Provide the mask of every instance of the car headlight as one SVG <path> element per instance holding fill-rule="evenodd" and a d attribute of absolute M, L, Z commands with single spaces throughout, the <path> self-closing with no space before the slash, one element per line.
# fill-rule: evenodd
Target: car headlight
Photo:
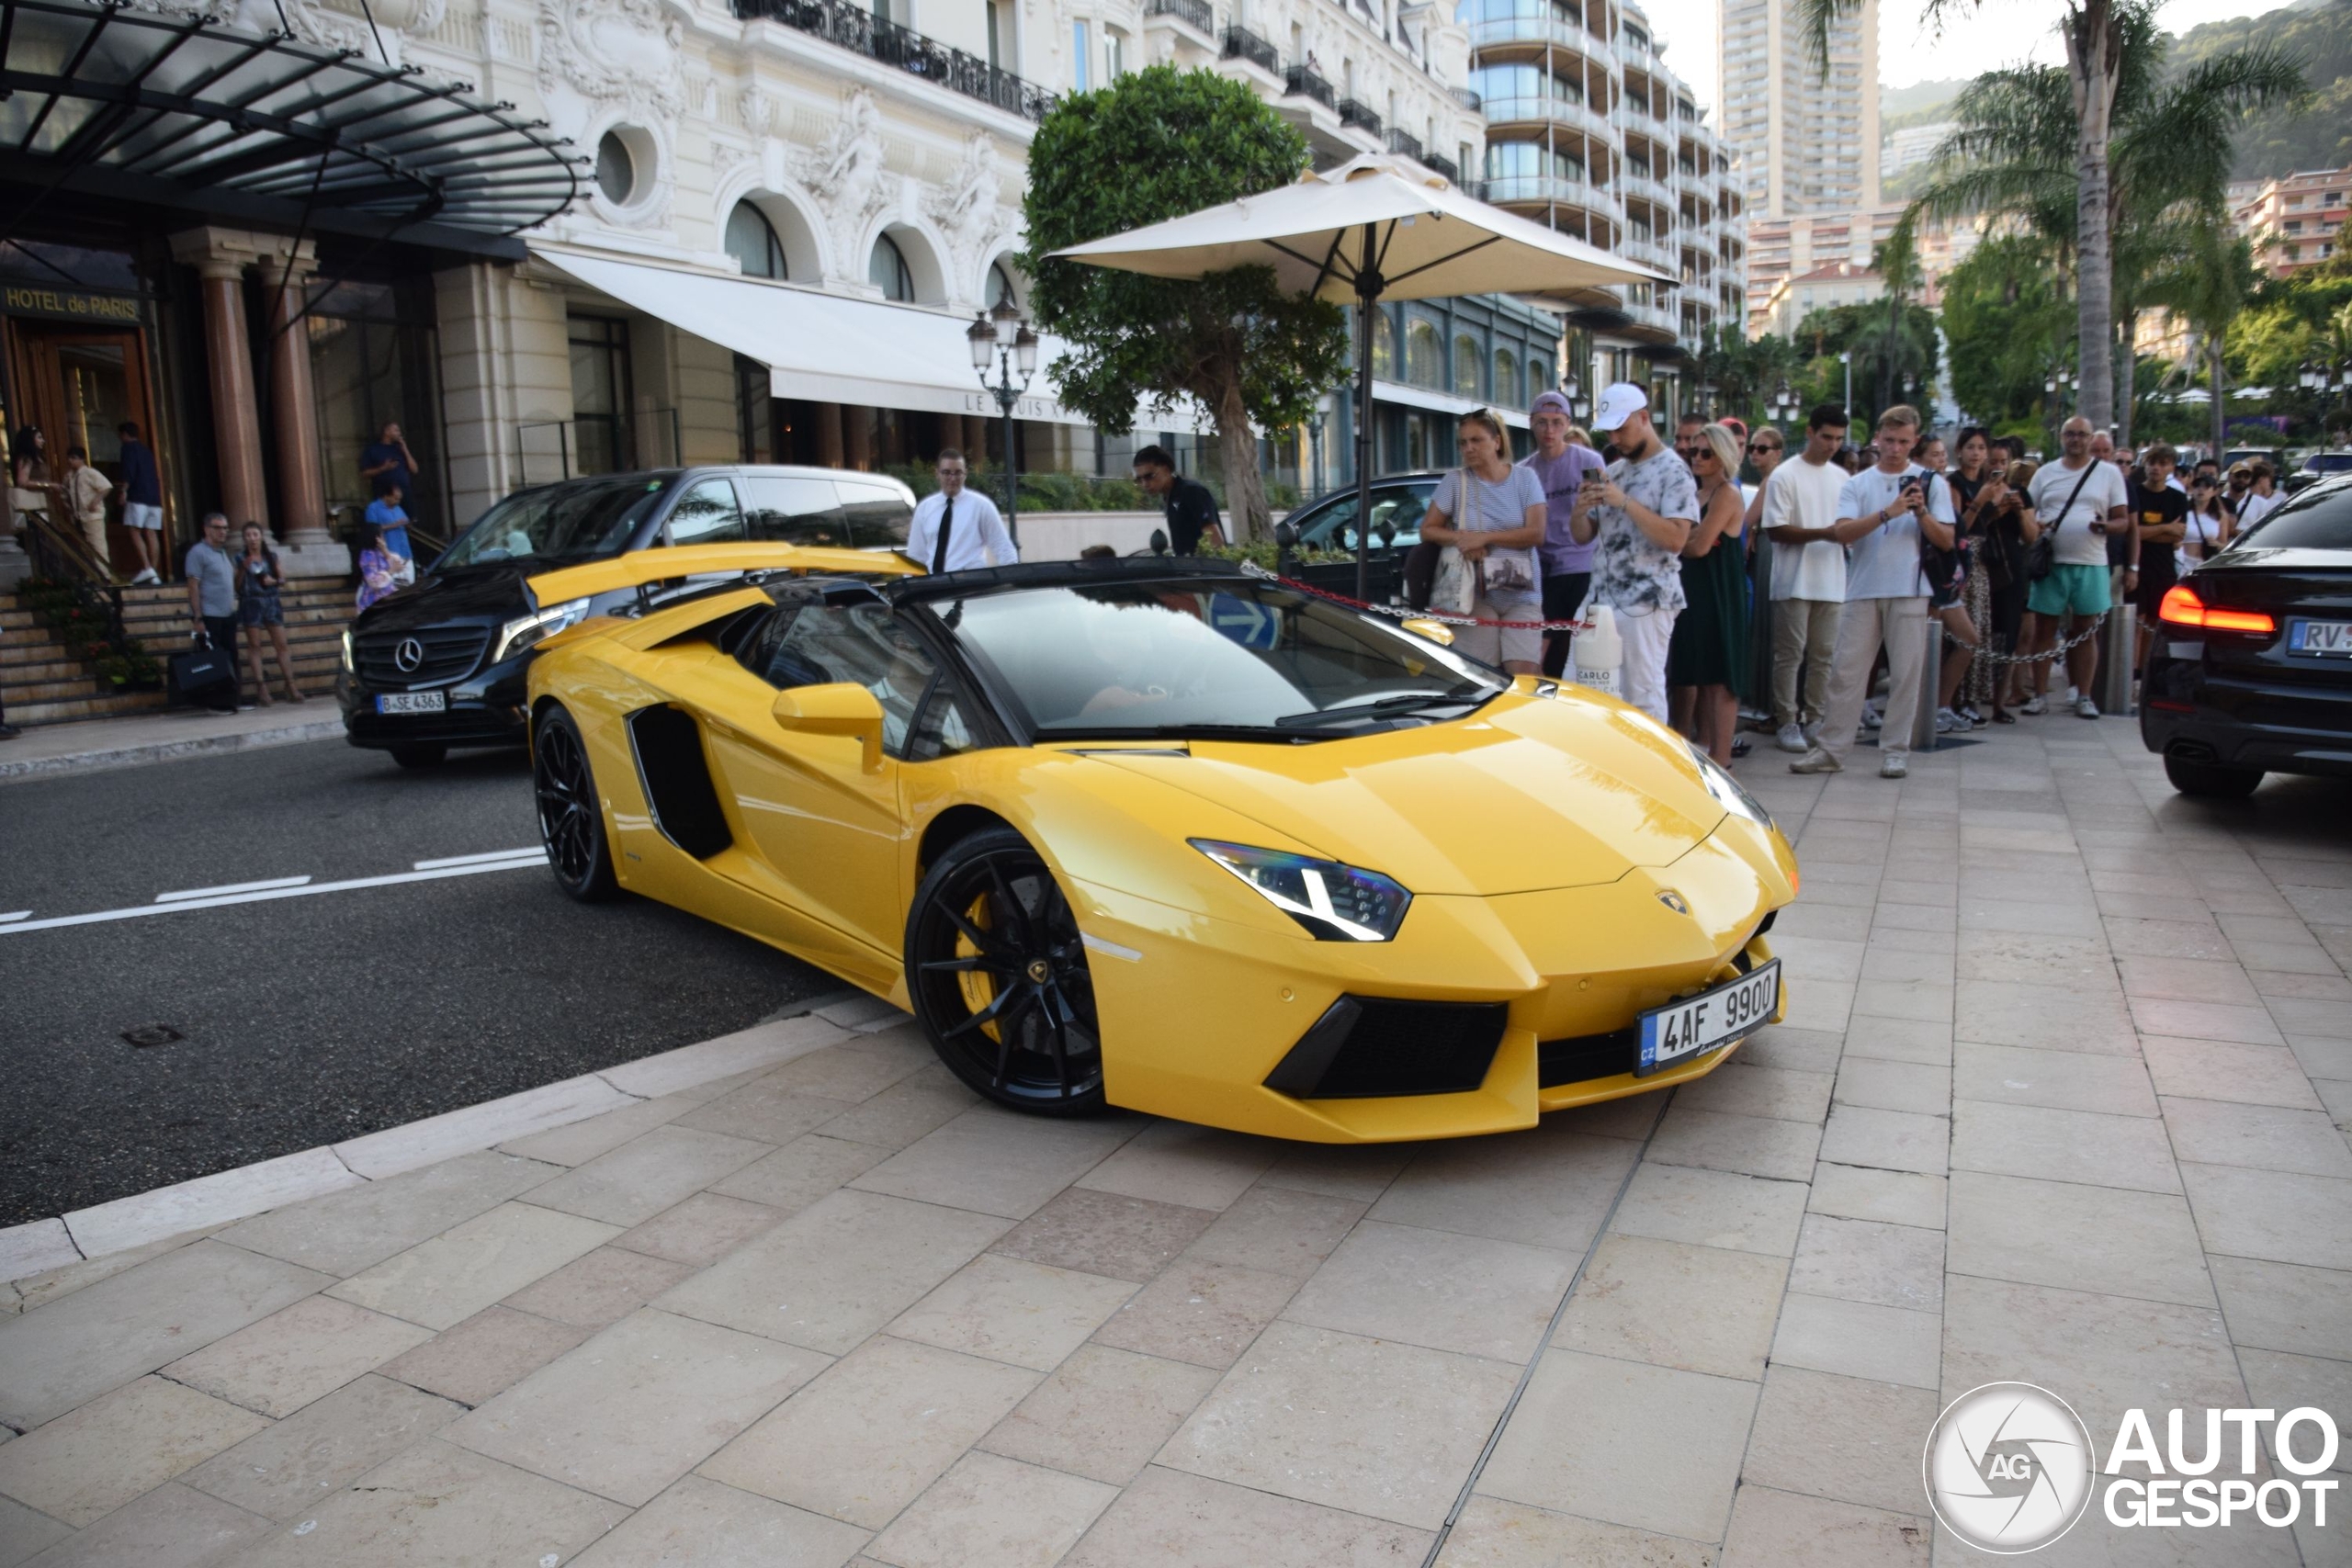
<path fill-rule="evenodd" d="M 1734 775 L 1696 745 L 1686 741 L 1697 764 L 1703 782 L 1712 796 L 1728 811 L 1775 830 L 1777 826 L 1768 810 Z"/>
<path fill-rule="evenodd" d="M 346 626 L 341 633 L 341 647 L 342 667 L 347 672 L 356 672 L 356 660 L 352 631 Z"/>
<path fill-rule="evenodd" d="M 491 663 L 501 663 L 513 653 L 526 649 L 578 623 L 586 616 L 591 600 L 582 597 L 543 609 L 534 614 L 507 622 L 501 629 Z"/>
<path fill-rule="evenodd" d="M 1236 843 L 1193 839 L 1187 841 L 1290 916 L 1319 941 L 1385 942 L 1394 939 L 1413 896 L 1390 877 L 1343 863 Z"/>

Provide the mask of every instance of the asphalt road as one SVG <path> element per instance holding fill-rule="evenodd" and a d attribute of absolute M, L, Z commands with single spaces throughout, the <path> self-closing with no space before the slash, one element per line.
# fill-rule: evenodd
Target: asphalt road
<path fill-rule="evenodd" d="M 561 897 L 543 865 L 0 935 L 0 1226 L 32 1220 L 428 1116 L 749 1026 L 800 999 L 844 991 L 843 982 L 734 933 L 640 898 L 583 908 Z M 414 863 L 536 845 L 528 767 L 518 753 L 458 753 L 442 769 L 415 773 L 334 740 L 0 785 L 0 915 L 30 909 L 34 919 L 149 905 L 162 893 L 306 875 L 319 883 L 410 872 Z M 175 1044 L 133 1047 L 122 1035 L 161 1024 L 185 1037 Z"/>

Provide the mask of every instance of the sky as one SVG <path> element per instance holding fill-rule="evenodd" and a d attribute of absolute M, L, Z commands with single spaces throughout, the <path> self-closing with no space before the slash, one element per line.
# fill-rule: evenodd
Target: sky
<path fill-rule="evenodd" d="M 2024 57 L 2055 61 L 2064 57 L 2053 30 L 2059 8 L 2049 0 L 1985 0 L 1972 12 L 1963 1 L 1951 7 L 1953 17 L 1939 39 L 1919 28 L 1920 0 L 1880 0 L 1881 85 L 1899 87 L 1925 80 L 1970 76 Z M 1651 18 L 1655 36 L 1666 43 L 1668 63 L 1692 85 L 1702 104 L 1713 107 L 1720 0 L 1638 0 Z M 2269 12 L 2285 0 L 2170 0 L 2161 14 L 2165 28 L 2177 33 L 2201 23 Z"/>

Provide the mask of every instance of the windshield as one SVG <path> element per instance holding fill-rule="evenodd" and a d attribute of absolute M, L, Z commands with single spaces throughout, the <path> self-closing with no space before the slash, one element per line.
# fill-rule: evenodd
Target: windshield
<path fill-rule="evenodd" d="M 2241 545 L 2249 549 L 2294 548 L 2352 549 L 2352 487 L 2314 487 L 2273 511 L 2233 542 L 2233 549 Z"/>
<path fill-rule="evenodd" d="M 1500 673 L 1380 620 L 1275 584 L 1248 579 L 1221 578 L 982 592 L 966 600 L 928 602 L 1019 705 L 1037 738 L 1113 738 L 1239 730 L 1277 738 L 1330 738 L 1372 727 L 1453 717 L 1509 684 Z"/>
<path fill-rule="evenodd" d="M 2314 455 L 2306 460 L 2305 469 L 2312 472 L 2325 473 L 2352 472 L 2352 453 L 2324 453 Z"/>
<path fill-rule="evenodd" d="M 436 564 L 436 571 L 494 561 L 526 560 L 538 564 L 592 559 L 620 553 L 639 525 L 650 516 L 677 476 L 636 474 L 567 481 L 517 493 L 493 506 L 457 540 Z"/>

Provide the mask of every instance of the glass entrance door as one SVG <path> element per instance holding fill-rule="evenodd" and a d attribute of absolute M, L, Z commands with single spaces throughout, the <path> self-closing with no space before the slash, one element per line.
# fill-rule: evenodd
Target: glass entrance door
<path fill-rule="evenodd" d="M 12 422 L 39 423 L 45 436 L 50 465 L 62 477 L 68 447 L 82 446 L 92 464 L 119 489 L 121 479 L 119 425 L 135 423 L 153 444 L 153 423 L 147 383 L 143 333 L 139 330 L 107 332 L 17 319 L 7 324 L 17 393 Z M 110 498 L 107 536 L 110 567 L 123 578 L 137 570 L 139 558 L 119 523 L 119 495 Z"/>

